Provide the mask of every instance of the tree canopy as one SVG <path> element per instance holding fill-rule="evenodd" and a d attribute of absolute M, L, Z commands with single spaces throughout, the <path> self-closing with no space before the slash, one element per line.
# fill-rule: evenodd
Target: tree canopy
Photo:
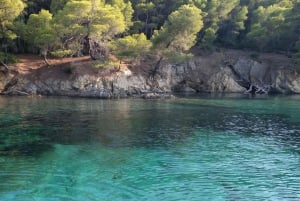
<path fill-rule="evenodd" d="M 25 4 L 20 0 L 0 0 L 0 38 L 2 45 L 6 45 L 5 42 L 6 39 L 14 39 L 18 36 L 13 32 L 13 22 L 21 13 L 25 7 Z"/>
<path fill-rule="evenodd" d="M 43 0 L 39 1 L 31 0 L 0 0 L 0 35 L 1 51 L 15 53 L 24 50 L 28 52 L 34 52 L 38 49 L 55 54 L 59 52 L 69 56 L 88 54 L 95 59 L 102 59 L 113 53 L 124 55 L 140 56 L 136 51 L 145 52 L 138 43 L 145 44 L 145 50 L 152 46 L 152 51 L 161 55 L 167 52 L 175 54 L 187 53 L 193 45 L 205 50 L 216 47 L 247 48 L 259 51 L 281 51 L 298 58 L 299 54 L 300 32 L 300 0 L 150 0 Z"/>
<path fill-rule="evenodd" d="M 68 48 L 76 43 L 78 44 L 82 44 L 82 48 L 86 50 L 93 58 L 97 58 L 105 55 L 106 50 L 106 43 L 118 34 L 123 33 L 126 29 L 127 22 L 123 13 L 122 12 L 125 6 L 119 4 L 118 5 L 116 1 L 112 1 L 112 4 L 105 3 L 105 1 L 77 0 L 71 0 L 66 3 L 63 9 L 58 11 L 57 15 L 54 16 L 55 25 L 58 31 L 59 37 L 64 48 Z M 98 50 L 95 46 L 99 47 Z"/>
<path fill-rule="evenodd" d="M 17 36 L 14 31 L 13 21 L 19 16 L 25 7 L 25 4 L 20 0 L 0 0 L 0 62 L 5 65 L 5 62 L 6 64 L 8 60 L 7 56 L 8 57 L 7 53 L 11 40 L 13 40 L 17 38 Z"/>
<path fill-rule="evenodd" d="M 52 25 L 52 15 L 49 11 L 45 10 L 41 10 L 38 14 L 31 14 L 25 27 L 25 31 L 24 38 L 27 42 L 35 47 L 39 48 L 41 54 L 43 55 L 46 62 L 49 65 L 47 60 L 46 57 L 49 50 L 54 45 L 56 40 L 56 36 Z"/>
<path fill-rule="evenodd" d="M 169 15 L 168 19 L 160 29 L 160 30 L 155 31 L 152 41 L 155 48 L 162 54 L 169 54 L 170 53 L 176 57 L 177 57 L 184 53 L 188 50 L 196 43 L 197 33 L 202 29 L 203 23 L 201 14 L 201 10 L 195 6 L 191 4 L 186 4 L 188 5 L 183 5 Z"/>

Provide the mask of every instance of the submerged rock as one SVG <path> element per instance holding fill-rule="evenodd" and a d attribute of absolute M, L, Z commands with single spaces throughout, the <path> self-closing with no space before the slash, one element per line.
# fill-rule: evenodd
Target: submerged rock
<path fill-rule="evenodd" d="M 142 98 L 147 99 L 160 99 L 162 98 L 167 99 L 174 98 L 175 96 L 171 94 L 159 93 L 145 93 L 147 94 L 143 94 L 142 97 Z"/>

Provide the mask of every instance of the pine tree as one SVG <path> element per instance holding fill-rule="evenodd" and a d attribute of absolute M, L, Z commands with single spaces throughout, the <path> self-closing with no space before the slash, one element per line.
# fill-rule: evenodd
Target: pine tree
<path fill-rule="evenodd" d="M 64 8 L 55 15 L 55 21 L 57 25 L 57 29 L 59 33 L 64 48 L 69 48 L 72 44 L 77 43 L 84 45 L 86 50 L 91 56 L 94 59 L 99 59 L 107 56 L 108 47 L 107 42 L 112 39 L 118 34 L 123 32 L 127 29 L 126 24 L 130 22 L 128 18 L 127 22 L 122 11 L 126 10 L 126 7 L 119 8 L 119 5 L 108 4 L 104 1 L 76 0 L 72 0 L 68 1 Z"/>
<path fill-rule="evenodd" d="M 10 40 L 12 40 L 16 39 L 17 35 L 14 33 L 13 28 L 13 21 L 20 15 L 23 10 L 25 6 L 25 4 L 20 0 L 0 0 L 0 45 L 1 47 L 0 52 L 4 51 L 3 55 L 1 52 L 0 61 L 6 67 L 5 63 L 7 62 L 8 44 Z"/>
<path fill-rule="evenodd" d="M 40 52 L 44 59 L 46 64 L 50 65 L 47 59 L 47 55 L 49 50 L 55 44 L 56 40 L 56 35 L 52 25 L 52 14 L 48 12 L 50 11 L 45 10 L 41 10 L 38 14 L 31 14 L 27 23 L 25 27 L 25 39 L 27 42 L 35 47 L 39 48 Z"/>
<path fill-rule="evenodd" d="M 186 51 L 190 49 L 196 42 L 197 34 L 199 32 L 203 25 L 201 13 L 201 10 L 191 4 L 187 4 L 189 5 L 184 5 L 180 7 L 176 11 L 172 12 L 165 23 L 160 30 L 156 31 L 152 40 L 153 41 L 153 45 L 156 50 L 160 54 L 160 58 L 154 68 L 154 73 L 156 73 L 158 69 L 163 58 L 168 57 L 174 57 L 172 56 L 178 57 L 186 53 Z"/>

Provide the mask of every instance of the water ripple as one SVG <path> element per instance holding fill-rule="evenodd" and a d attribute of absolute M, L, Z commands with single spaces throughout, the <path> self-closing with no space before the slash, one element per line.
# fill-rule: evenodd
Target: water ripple
<path fill-rule="evenodd" d="M 45 200 L 182 200 L 247 200 L 251 201 L 270 200 L 300 201 L 300 127 L 298 119 L 300 119 L 300 104 L 294 101 L 291 108 L 284 103 L 265 100 L 220 100 L 200 99 L 163 101 L 159 102 L 153 101 L 126 100 L 114 101 L 60 99 L 47 100 L 33 100 L 34 104 L 26 99 L 6 102 L 4 107 L 0 107 L 0 200 L 10 201 Z"/>

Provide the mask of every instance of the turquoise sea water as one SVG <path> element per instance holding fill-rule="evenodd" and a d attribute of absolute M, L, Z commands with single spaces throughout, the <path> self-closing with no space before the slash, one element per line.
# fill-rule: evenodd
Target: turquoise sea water
<path fill-rule="evenodd" d="M 260 96 L 252 98 L 243 95 L 238 97 L 216 97 L 206 96 L 200 97 L 178 98 L 174 100 L 112 100 L 49 98 L 0 97 L 0 200 L 7 201 L 79 201 L 100 200 L 109 201 L 122 200 L 205 201 L 243 201 L 280 200 L 293 201 L 300 200 L 300 96 L 270 97 Z"/>

